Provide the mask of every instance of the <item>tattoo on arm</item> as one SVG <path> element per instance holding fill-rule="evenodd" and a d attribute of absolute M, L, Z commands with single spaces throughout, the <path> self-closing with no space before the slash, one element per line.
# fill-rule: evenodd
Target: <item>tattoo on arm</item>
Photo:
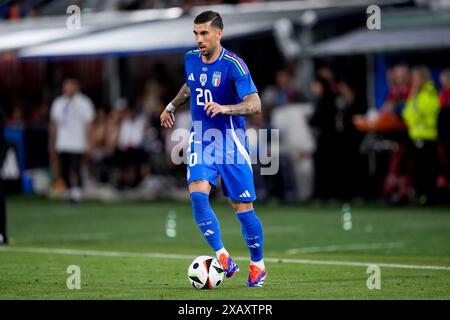
<path fill-rule="evenodd" d="M 190 90 L 186 83 L 184 84 L 172 102 L 172 105 L 176 108 L 178 108 L 188 102 L 190 97 Z"/>
<path fill-rule="evenodd" d="M 233 115 L 241 115 L 256 114 L 261 112 L 261 102 L 259 97 L 257 93 L 255 93 L 244 97 L 242 103 L 235 105 L 230 105 L 228 106 L 226 114 Z"/>

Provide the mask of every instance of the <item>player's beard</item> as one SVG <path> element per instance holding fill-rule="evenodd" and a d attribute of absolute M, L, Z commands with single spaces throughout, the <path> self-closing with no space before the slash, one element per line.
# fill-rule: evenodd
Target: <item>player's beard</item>
<path fill-rule="evenodd" d="M 202 54 L 204 57 L 209 58 L 213 56 L 216 51 L 218 46 L 216 46 L 214 47 L 209 50 L 205 50 Z"/>
<path fill-rule="evenodd" d="M 213 49 L 209 50 L 205 50 L 202 54 L 203 56 L 207 58 L 211 57 L 214 51 L 213 50 Z"/>

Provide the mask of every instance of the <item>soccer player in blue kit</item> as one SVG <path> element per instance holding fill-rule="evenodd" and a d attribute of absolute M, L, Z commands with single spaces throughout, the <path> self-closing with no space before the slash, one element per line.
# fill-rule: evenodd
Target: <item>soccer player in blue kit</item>
<path fill-rule="evenodd" d="M 223 35 L 223 23 L 220 15 L 212 11 L 205 11 L 195 18 L 193 30 L 198 49 L 187 52 L 184 59 L 185 67 L 185 83 L 173 101 L 170 102 L 160 116 L 161 125 L 166 128 L 172 128 L 175 122 L 175 110 L 189 101 L 193 125 L 190 137 L 188 154 L 187 182 L 192 204 L 194 219 L 201 232 L 214 251 L 228 278 L 232 277 L 240 269 L 225 248 L 221 238 L 219 222 L 209 202 L 209 194 L 216 185 L 220 174 L 224 195 L 231 199 L 233 209 L 242 226 L 242 234 L 250 252 L 250 269 L 247 287 L 262 287 L 267 274 L 263 259 L 263 226 L 254 211 L 253 202 L 256 198 L 248 143 L 245 133 L 245 115 L 261 113 L 261 102 L 256 88 L 246 65 L 241 58 L 221 46 L 221 39 Z M 208 130 L 216 133 L 220 132 L 223 139 L 210 139 L 206 138 Z"/>

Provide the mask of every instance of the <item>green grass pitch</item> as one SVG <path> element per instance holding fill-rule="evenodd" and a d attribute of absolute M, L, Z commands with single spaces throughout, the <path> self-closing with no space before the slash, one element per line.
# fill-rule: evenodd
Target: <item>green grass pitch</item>
<path fill-rule="evenodd" d="M 296 299 L 450 299 L 450 208 L 391 208 L 374 205 L 352 206 L 352 230 L 342 230 L 340 205 L 320 207 L 310 206 L 256 205 L 256 211 L 264 225 L 265 235 L 265 254 L 268 276 L 265 288 L 246 288 L 244 284 L 248 275 L 248 252 L 241 234 L 240 224 L 227 203 L 214 202 L 213 206 L 220 221 L 224 243 L 233 256 L 237 257 L 242 271 L 230 280 L 226 279 L 220 288 L 213 290 L 194 290 L 187 279 L 187 268 L 194 257 L 200 255 L 214 255 L 194 223 L 189 202 L 118 202 L 106 204 L 98 202 L 86 202 L 74 207 L 63 202 L 20 196 L 7 198 L 10 246 L 0 247 L 0 299 L 196 299 Z M 381 289 L 368 290 L 367 285 L 367 266 L 372 263 L 379 265 L 381 274 Z M 69 290 L 66 285 L 69 265 L 79 266 L 81 271 L 81 290 Z M 171 239 L 164 234 L 168 211 L 175 211 L 177 215 L 177 236 Z"/>

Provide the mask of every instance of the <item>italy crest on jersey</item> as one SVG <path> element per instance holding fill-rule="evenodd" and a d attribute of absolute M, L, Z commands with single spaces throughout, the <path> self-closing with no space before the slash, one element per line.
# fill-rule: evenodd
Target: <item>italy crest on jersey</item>
<path fill-rule="evenodd" d="M 212 84 L 214 87 L 218 87 L 220 85 L 221 77 L 221 72 L 217 71 L 215 72 L 214 73 L 212 79 Z"/>

